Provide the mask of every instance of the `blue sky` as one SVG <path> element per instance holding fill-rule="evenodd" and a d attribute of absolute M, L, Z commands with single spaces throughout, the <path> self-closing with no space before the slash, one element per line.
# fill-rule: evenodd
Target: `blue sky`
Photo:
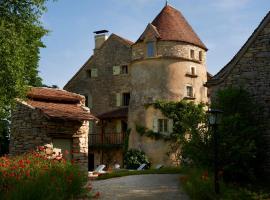
<path fill-rule="evenodd" d="M 62 88 L 67 82 L 78 70 L 92 54 L 94 46 L 93 31 L 104 29 L 108 30 L 132 41 L 136 40 L 144 30 L 147 24 L 152 21 L 155 17 L 165 5 L 165 0 L 60 0 L 48 2 L 48 11 L 42 18 L 43 25 L 51 31 L 43 40 L 46 46 L 41 52 L 41 57 L 39 70 L 45 84 L 51 85 L 55 84 Z M 242 46 L 270 9 L 270 0 L 170 0 L 169 3 L 176 8 L 180 10 L 204 43 L 205 43 L 209 50 L 207 54 L 207 67 L 209 72 L 213 74 L 217 73 L 235 54 Z"/>

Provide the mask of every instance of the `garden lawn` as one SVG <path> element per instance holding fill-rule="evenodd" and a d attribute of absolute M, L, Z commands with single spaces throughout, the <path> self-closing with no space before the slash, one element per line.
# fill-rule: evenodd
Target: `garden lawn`
<path fill-rule="evenodd" d="M 165 167 L 167 168 L 155 169 L 140 170 L 142 171 L 133 170 L 121 169 L 119 171 L 115 171 L 105 174 L 100 175 L 97 179 L 98 180 L 110 179 L 111 178 L 127 176 L 133 175 L 150 174 L 179 174 L 181 173 L 181 169 L 176 167 L 172 168 L 174 167 L 169 168 Z"/>

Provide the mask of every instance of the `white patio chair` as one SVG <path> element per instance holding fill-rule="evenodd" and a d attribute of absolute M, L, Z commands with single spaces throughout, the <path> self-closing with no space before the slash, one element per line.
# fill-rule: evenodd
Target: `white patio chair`
<path fill-rule="evenodd" d="M 164 166 L 161 164 L 159 164 L 155 166 L 155 169 L 160 169 Z"/>
<path fill-rule="evenodd" d="M 137 169 L 137 171 L 139 171 L 143 170 L 146 166 L 146 164 L 144 163 L 140 165 Z"/>

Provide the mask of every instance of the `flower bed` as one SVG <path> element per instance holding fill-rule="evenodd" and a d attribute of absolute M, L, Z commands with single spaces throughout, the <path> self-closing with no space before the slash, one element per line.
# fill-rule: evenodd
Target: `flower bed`
<path fill-rule="evenodd" d="M 14 199 L 18 200 L 22 199 L 26 200 L 29 199 L 52 199 L 57 200 L 74 198 L 83 194 L 84 190 L 83 186 L 86 184 L 87 176 L 80 171 L 76 165 L 63 159 L 60 155 L 48 156 L 44 147 L 40 147 L 38 151 L 30 152 L 20 156 L 9 157 L 5 156 L 0 158 L 0 199 Z"/>

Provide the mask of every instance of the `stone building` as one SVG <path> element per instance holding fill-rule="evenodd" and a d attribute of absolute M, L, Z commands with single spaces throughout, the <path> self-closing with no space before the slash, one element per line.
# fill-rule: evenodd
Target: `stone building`
<path fill-rule="evenodd" d="M 91 115 L 89 109 L 84 106 L 85 100 L 83 96 L 68 92 L 63 90 L 46 88 L 31 88 L 27 95 L 27 99 L 23 101 L 18 99 L 16 107 L 12 113 L 11 124 L 10 151 L 11 156 L 24 153 L 30 150 L 36 149 L 39 146 L 50 144 L 55 148 L 61 149 L 62 153 L 66 150 L 69 152 L 68 157 L 78 163 L 84 168 L 87 169 L 88 145 L 89 120 L 95 120 L 96 118 Z"/>
<path fill-rule="evenodd" d="M 160 133 L 165 134 L 169 134 L 172 129 L 172 121 L 164 117 L 161 112 L 151 107 L 147 110 L 144 106 L 157 100 L 165 100 L 178 101 L 182 99 L 197 102 L 207 102 L 207 89 L 203 86 L 207 80 L 206 61 L 206 53 L 207 49 L 188 23 L 181 13 L 170 5 L 166 5 L 154 20 L 148 24 L 145 30 L 136 42 L 133 43 L 114 34 L 107 39 L 105 30 L 96 32 L 95 39 L 96 45 L 93 56 L 87 61 L 73 78 L 66 84 L 65 89 L 74 92 L 87 96 L 88 102 L 91 112 L 101 120 L 100 124 L 90 126 L 93 130 L 89 137 L 89 158 L 90 168 L 101 163 L 107 164 L 114 161 L 122 164 L 123 148 L 123 134 L 127 129 L 131 129 L 129 140 L 129 148 L 136 148 L 145 151 L 150 160 L 154 164 L 158 164 L 173 165 L 173 155 L 167 156 L 168 147 L 169 143 L 140 136 L 136 131 L 136 125 L 141 125 Z"/>
<path fill-rule="evenodd" d="M 251 95 L 255 102 L 263 107 L 263 112 L 261 112 L 261 117 L 265 119 L 265 130 L 264 134 L 265 140 L 268 144 L 268 148 L 265 150 L 269 159 L 266 165 L 266 169 L 270 174 L 270 12 L 269 12 L 239 51 L 226 66 L 225 66 L 214 76 L 209 80 L 206 84 L 210 91 L 211 97 L 212 99 L 218 90 L 224 88 L 231 86 L 236 87 L 241 87 L 248 91 Z"/>

